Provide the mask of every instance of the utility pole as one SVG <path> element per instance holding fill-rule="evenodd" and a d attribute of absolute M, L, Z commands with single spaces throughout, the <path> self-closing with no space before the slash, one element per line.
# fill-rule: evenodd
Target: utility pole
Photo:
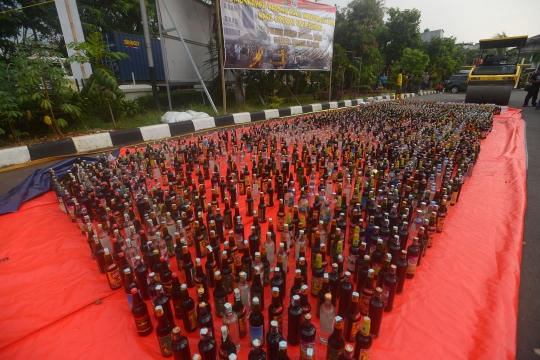
<path fill-rule="evenodd" d="M 149 33 L 148 20 L 145 0 L 139 0 L 140 4 L 141 14 L 142 19 L 144 36 L 145 40 L 147 57 L 149 66 L 149 70 L 151 81 L 153 95 L 155 108 L 156 110 L 160 110 L 159 103 L 157 88 L 156 78 L 151 43 L 151 41 Z"/>

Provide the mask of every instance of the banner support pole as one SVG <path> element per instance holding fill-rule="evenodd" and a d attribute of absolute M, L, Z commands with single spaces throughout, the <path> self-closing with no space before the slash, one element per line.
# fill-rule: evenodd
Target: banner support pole
<path fill-rule="evenodd" d="M 331 94 L 332 96 L 331 92 L 332 76 L 332 62 L 331 63 L 330 70 L 329 85 L 329 89 L 328 87 L 329 93 L 329 98 L 328 100 L 330 103 L 331 99 Z"/>
<path fill-rule="evenodd" d="M 224 66 L 224 42 L 222 30 L 220 0 L 215 1 L 216 6 L 215 10 L 217 15 L 218 36 L 219 48 L 218 46 L 219 55 L 219 59 L 220 67 L 219 65 L 221 76 L 222 93 L 223 101 L 223 110 L 224 114 L 227 114 L 226 97 L 225 69 Z"/>

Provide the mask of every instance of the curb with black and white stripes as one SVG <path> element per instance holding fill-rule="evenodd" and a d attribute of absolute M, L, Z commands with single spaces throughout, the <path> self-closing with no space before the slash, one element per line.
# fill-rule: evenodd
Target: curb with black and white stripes
<path fill-rule="evenodd" d="M 0 168 L 6 167 L 46 158 L 58 156 L 73 155 L 104 149 L 123 146 L 189 134 L 197 131 L 265 120 L 275 118 L 332 109 L 354 106 L 368 102 L 394 99 L 395 95 L 382 95 L 384 96 L 369 97 L 352 100 L 347 100 L 275 109 L 229 114 L 220 116 L 203 118 L 168 124 L 161 124 L 130 129 L 99 133 L 69 138 L 37 144 L 4 149 L 0 150 Z M 407 92 L 403 97 L 409 98 L 419 95 Z M 434 91 L 425 91 L 422 95 L 427 95 L 437 93 Z"/>

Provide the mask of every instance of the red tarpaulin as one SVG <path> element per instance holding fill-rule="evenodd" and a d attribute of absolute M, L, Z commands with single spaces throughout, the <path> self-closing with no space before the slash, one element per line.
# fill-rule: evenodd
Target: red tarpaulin
<path fill-rule="evenodd" d="M 517 313 L 523 222 L 526 203 L 526 157 L 524 143 L 524 123 L 518 110 L 511 109 L 506 113 L 495 117 L 493 131 L 483 143 L 473 177 L 467 180 L 462 190 L 459 203 L 451 209 L 442 234 L 437 234 L 433 247 L 429 249 L 414 278 L 406 281 L 403 294 L 397 295 L 392 312 L 384 314 L 380 337 L 373 341 L 372 358 L 425 359 L 447 358 L 460 359 L 490 359 L 515 358 Z M 104 275 L 98 272 L 95 261 L 91 259 L 86 238 L 59 208 L 54 193 L 50 192 L 23 205 L 19 212 L 0 217 L 2 240 L 0 244 L 0 276 L 2 285 L 0 329 L 0 354 L 1 358 L 28 359 L 111 358 L 124 359 L 161 357 L 155 332 L 145 338 L 138 337 L 123 289 L 116 292 L 111 291 Z M 192 354 L 197 353 L 198 332 L 188 334 Z M 242 340 L 240 359 L 247 359 L 249 345 L 248 336 Z M 317 342 L 315 359 L 325 359 L 326 348 Z M 262 311 L 266 316 L 271 297 L 270 288 L 265 287 L 266 308 Z M 289 346 L 290 359 L 298 359 L 299 347 Z M 292 286 L 293 271 L 289 271 L 286 287 Z M 214 315 L 214 328 L 221 326 L 221 319 Z M 275 217 L 277 207 L 269 211 L 268 217 Z M 289 307 L 288 289 L 283 305 Z M 171 260 L 171 270 L 177 271 L 176 262 Z M 313 314 L 316 300 L 310 296 Z M 250 226 L 250 218 L 244 218 L 244 225 Z M 286 334 L 287 318 L 285 314 L 283 327 Z M 196 300 L 194 288 L 189 293 Z M 318 328 L 318 320 L 314 315 L 314 322 Z"/>

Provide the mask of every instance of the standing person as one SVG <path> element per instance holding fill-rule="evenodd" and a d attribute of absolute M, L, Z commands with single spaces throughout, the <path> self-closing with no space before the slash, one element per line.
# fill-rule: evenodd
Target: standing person
<path fill-rule="evenodd" d="M 536 69 L 536 71 L 529 77 L 529 81 L 531 84 L 528 88 L 526 98 L 525 96 L 523 107 L 527 107 L 530 99 L 532 98 L 532 106 L 537 106 L 537 100 L 539 92 L 540 86 L 540 67 Z"/>
<path fill-rule="evenodd" d="M 403 75 L 403 69 L 402 67 L 399 71 L 399 73 L 396 80 L 396 100 L 401 99 L 402 99 L 402 93 Z"/>
<path fill-rule="evenodd" d="M 413 79 L 414 75 L 412 74 L 408 74 L 408 80 L 406 90 L 407 93 L 411 93 L 412 89 Z"/>
<path fill-rule="evenodd" d="M 427 88 L 430 77 L 427 71 L 426 71 L 422 77 L 422 84 L 421 89 L 424 90 Z"/>
<path fill-rule="evenodd" d="M 382 85 L 384 89 L 386 89 L 387 77 L 385 74 L 383 74 L 380 79 L 381 81 L 381 85 Z"/>

